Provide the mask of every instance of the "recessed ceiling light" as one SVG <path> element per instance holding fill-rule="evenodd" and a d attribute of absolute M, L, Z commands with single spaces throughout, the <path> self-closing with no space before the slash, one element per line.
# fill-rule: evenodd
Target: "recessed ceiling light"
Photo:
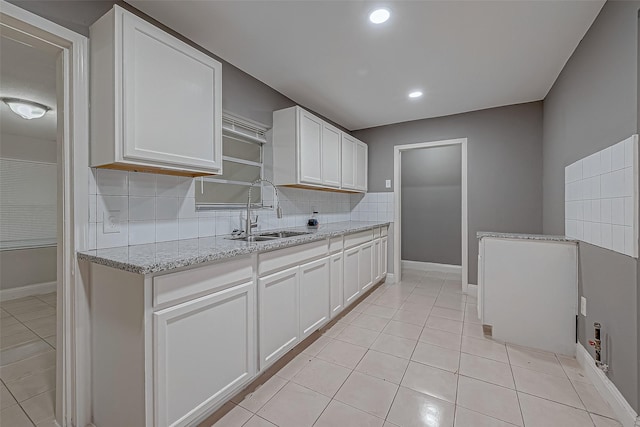
<path fill-rule="evenodd" d="M 20 99 L 16 98 L 2 98 L 2 101 L 6 103 L 13 112 L 25 119 L 32 120 L 30 119 L 40 118 L 44 116 L 46 112 L 50 110 L 50 108 L 44 105 L 34 102 Z"/>
<path fill-rule="evenodd" d="M 421 91 L 413 91 L 408 94 L 409 99 L 410 98 L 418 98 L 422 96 L 423 94 L 423 92 Z"/>
<path fill-rule="evenodd" d="M 375 24 L 380 24 L 385 22 L 389 19 L 390 15 L 389 9 L 381 8 L 373 11 L 369 16 L 370 21 Z"/>

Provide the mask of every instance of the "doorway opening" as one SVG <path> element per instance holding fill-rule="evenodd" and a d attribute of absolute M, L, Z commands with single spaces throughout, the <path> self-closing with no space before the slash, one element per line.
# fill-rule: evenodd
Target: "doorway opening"
<path fill-rule="evenodd" d="M 89 322 L 88 301 L 85 284 L 86 272 L 76 259 L 75 253 L 86 248 L 88 225 L 88 95 L 87 38 L 13 5 L 0 0 L 0 134 L 0 260 L 1 264 L 0 309 L 3 336 L 0 350 L 2 405 L 2 420 L 12 425 L 87 425 L 90 421 L 90 378 L 88 374 Z"/>
<path fill-rule="evenodd" d="M 394 271 L 397 281 L 401 280 L 403 264 L 410 267 L 451 272 L 458 271 L 461 275 L 461 291 L 468 293 L 468 236 L 467 213 L 467 138 L 447 140 L 394 146 L 394 190 L 395 208 L 394 257 Z"/>

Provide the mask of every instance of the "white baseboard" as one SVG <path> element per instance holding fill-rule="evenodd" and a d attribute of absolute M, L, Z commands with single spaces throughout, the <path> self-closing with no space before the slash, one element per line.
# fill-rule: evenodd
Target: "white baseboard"
<path fill-rule="evenodd" d="M 396 283 L 395 275 L 392 273 L 387 273 L 386 277 L 385 282 L 389 284 Z"/>
<path fill-rule="evenodd" d="M 427 271 L 434 271 L 456 273 L 460 273 L 462 270 L 462 266 L 436 263 L 405 260 L 401 260 L 402 268 L 407 268 L 416 270 Z"/>
<path fill-rule="evenodd" d="M 0 300 L 4 301 L 16 299 L 25 297 L 50 293 L 55 291 L 57 286 L 57 282 L 53 281 L 54 282 L 48 282 L 36 284 L 28 285 L 20 287 L 0 290 Z"/>
<path fill-rule="evenodd" d="M 625 427 L 636 427 L 640 426 L 640 419 L 635 411 L 616 387 L 610 379 L 606 376 L 604 372 L 595 366 L 595 361 L 581 343 L 576 343 L 576 358 L 581 367 L 585 370 L 586 375 L 596 388 L 599 393 L 609 404 L 613 410 L 619 422 Z"/>
<path fill-rule="evenodd" d="M 477 298 L 478 294 L 478 285 L 468 283 L 467 288 L 466 295 Z"/>

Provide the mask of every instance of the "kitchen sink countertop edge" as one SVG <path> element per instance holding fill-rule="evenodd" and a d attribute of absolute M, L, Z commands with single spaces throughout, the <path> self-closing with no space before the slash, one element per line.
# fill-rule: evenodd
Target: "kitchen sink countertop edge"
<path fill-rule="evenodd" d="M 316 229 L 309 229 L 305 227 L 298 227 L 259 231 L 254 234 L 283 230 L 292 231 L 304 231 L 310 233 L 286 238 L 280 238 L 268 241 L 248 242 L 237 240 L 230 240 L 228 235 L 224 236 L 207 237 L 110 248 L 80 251 L 76 254 L 78 259 L 138 274 L 151 274 L 175 269 L 254 253 L 275 250 L 338 236 L 389 225 L 389 222 L 350 221 L 344 222 L 322 224 Z"/>

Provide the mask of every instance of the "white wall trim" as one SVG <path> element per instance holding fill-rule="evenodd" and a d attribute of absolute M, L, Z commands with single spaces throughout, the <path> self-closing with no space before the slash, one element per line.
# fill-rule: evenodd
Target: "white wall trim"
<path fill-rule="evenodd" d="M 393 273 L 387 273 L 385 281 L 385 283 L 390 284 L 396 283 L 395 274 Z"/>
<path fill-rule="evenodd" d="M 452 273 L 462 273 L 462 266 L 458 265 L 443 264 L 437 263 L 406 260 L 401 260 L 401 264 L 402 268 L 408 268 L 416 270 L 425 271 L 434 271 Z"/>
<path fill-rule="evenodd" d="M 58 90 L 58 110 L 65 113 L 58 116 L 58 145 L 59 171 L 58 182 L 60 198 L 58 213 L 57 343 L 56 354 L 56 424 L 60 426 L 85 426 L 91 422 L 90 334 L 90 321 L 87 291 L 87 269 L 78 264 L 75 253 L 87 247 L 88 227 L 89 119 L 88 38 L 5 1 L 0 0 L 0 24 L 31 36 L 60 49 L 58 64 L 62 82 Z"/>
<path fill-rule="evenodd" d="M 635 427 L 640 426 L 640 419 L 638 415 L 610 379 L 606 376 L 604 372 L 595 366 L 595 361 L 581 343 L 576 343 L 576 359 L 585 372 L 588 378 L 596 388 L 599 393 L 609 404 L 613 410 L 619 422 L 625 427 Z"/>
<path fill-rule="evenodd" d="M 25 297 L 45 294 L 50 293 L 56 291 L 57 284 L 57 281 L 47 282 L 28 285 L 7 289 L 0 289 L 0 301 L 6 301 Z"/>
<path fill-rule="evenodd" d="M 462 168 L 461 166 L 462 196 L 462 216 L 461 230 L 462 240 L 461 244 L 462 252 L 462 291 L 466 294 L 468 285 L 468 218 L 467 195 L 467 138 L 455 139 L 399 145 L 394 146 L 394 214 L 395 228 L 393 244 L 394 246 L 394 273 L 398 281 L 401 281 L 401 236 L 402 232 L 401 217 L 401 153 L 409 150 L 451 145 L 457 144 L 461 144 Z"/>

